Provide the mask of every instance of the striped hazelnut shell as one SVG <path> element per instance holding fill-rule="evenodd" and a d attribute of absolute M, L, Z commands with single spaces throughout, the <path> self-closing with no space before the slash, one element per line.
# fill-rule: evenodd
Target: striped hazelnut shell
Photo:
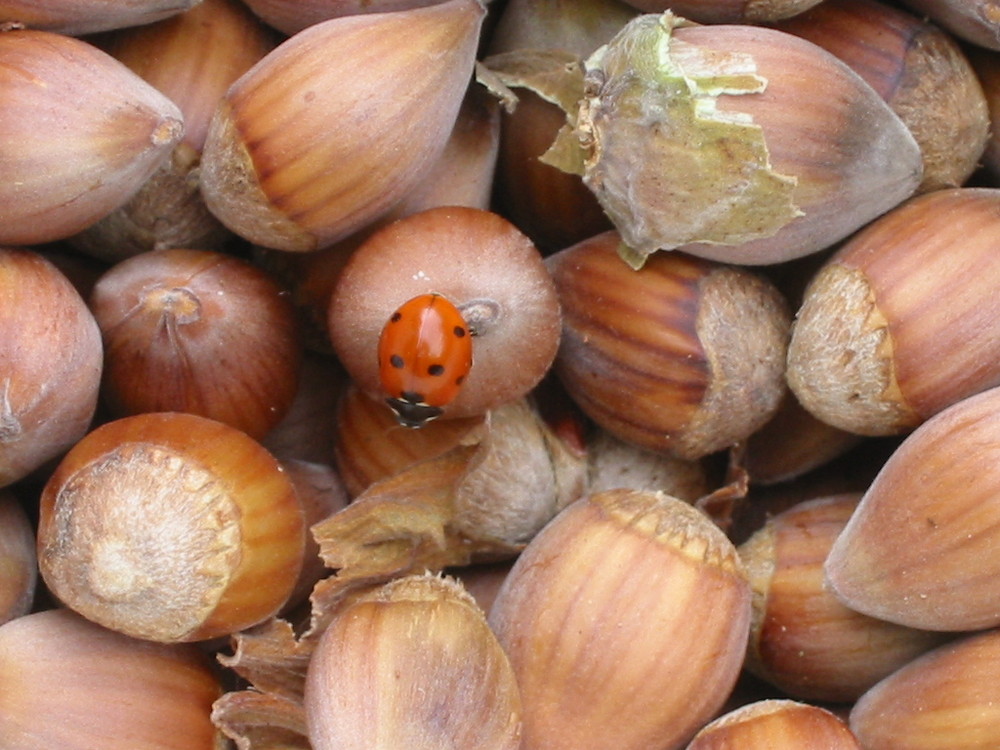
<path fill-rule="evenodd" d="M 170 156 L 127 203 L 71 239 L 74 247 L 109 263 L 154 249 L 177 247 L 221 250 L 233 236 L 206 208 L 199 189 L 200 158 L 209 123 L 219 101 L 231 83 L 276 45 L 273 33 L 237 0 L 201 0 L 197 6 L 159 22 L 126 29 L 101 37 L 101 47 L 172 100 L 184 115 L 185 134 Z"/>
<path fill-rule="evenodd" d="M 751 271 L 675 252 L 655 254 L 636 272 L 615 254 L 621 237 L 614 231 L 600 234 L 545 259 L 555 281 L 563 311 L 563 334 L 554 369 L 569 394 L 589 417 L 617 437 L 640 446 L 691 460 L 740 442 L 764 424 L 776 410 L 785 391 L 783 369 L 790 319 L 785 300 L 770 282 Z"/>
<path fill-rule="evenodd" d="M 286 40 L 230 86 L 215 115 L 204 146 L 201 177 L 202 193 L 210 210 L 229 228 L 251 242 L 277 250 L 306 251 L 328 246 L 384 215 L 414 187 L 444 149 L 472 74 L 484 11 L 481 0 L 454 0 L 406 11 L 349 16 L 318 23 Z"/>
<path fill-rule="evenodd" d="M 6 365 L 0 403 L 0 486 L 8 485 L 23 478 L 65 452 L 88 431 L 96 411 L 104 358 L 99 327 L 85 302 L 71 282 L 55 265 L 40 254 L 29 250 L 0 248 L 0 353 Z"/>
<path fill-rule="evenodd" d="M 953 36 L 919 16 L 879 0 L 825 0 L 809 10 L 777 24 L 777 28 L 809 40 L 829 51 L 848 64 L 883 98 L 906 125 L 920 146 L 923 163 L 923 176 L 918 192 L 963 185 L 978 167 L 990 130 L 990 118 L 983 89 L 962 47 Z"/>
<path fill-rule="evenodd" d="M 7 688 L 0 695 L 4 750 L 34 750 L 57 747 L 66 750 L 132 750 L 155 747 L 164 750 L 222 750 L 227 743 L 210 718 L 213 704 L 224 692 L 218 674 L 207 655 L 193 644 L 163 644 L 140 640 L 104 628 L 63 607 L 32 613 L 0 625 L 0 679 Z"/>
<path fill-rule="evenodd" d="M 965 634 L 910 662 L 872 687 L 853 706 L 849 715 L 849 725 L 865 749 L 913 748 L 917 750 L 986 750 L 1000 745 L 1000 630 L 991 629 L 979 633 Z"/>
<path fill-rule="evenodd" d="M 41 494 L 37 557 L 43 579 L 56 598 L 94 622 L 134 637 L 163 642 L 204 640 L 234 633 L 274 615 L 285 604 L 300 574 L 305 546 L 305 514 L 294 487 L 281 465 L 258 443 L 239 430 L 203 417 L 175 412 L 142 414 L 105 423 L 77 442 L 52 473 Z"/>
<path fill-rule="evenodd" d="M 339 610 L 324 631 L 310 659 L 306 678 L 304 702 L 311 746 L 317 750 L 340 750 L 344 748 L 410 748 L 417 750 L 451 747 L 484 750 L 518 750 L 521 736 L 521 697 L 511 666 L 474 599 L 453 579 L 418 574 L 402 577 L 359 595 Z"/>
<path fill-rule="evenodd" d="M 831 549 L 824 566 L 827 581 L 833 593 L 852 610 L 911 627 L 943 631 L 963 631 L 1000 626 L 1000 595 L 994 582 L 1000 573 L 1000 474 L 997 469 L 1000 452 L 1000 388 L 994 388 L 958 402 L 928 420 L 903 440 L 883 465 Z"/>
<path fill-rule="evenodd" d="M 861 750 L 861 746 L 845 722 L 829 710 L 813 705 L 788 699 L 763 699 L 739 707 L 715 719 L 699 731 L 685 750 L 799 750 L 803 747 L 827 750 Z"/>
<path fill-rule="evenodd" d="M 623 750 L 678 747 L 722 708 L 742 665 L 750 613 L 750 588 L 735 549 L 717 526 L 691 505 L 656 491 L 613 490 L 584 497 L 564 509 L 528 544 L 506 576 L 488 617 L 514 668 L 522 694 L 525 750 L 595 750 L 613 747 Z"/>
<path fill-rule="evenodd" d="M 198 4 L 201 0 L 43 0 L 1 0 L 0 5 L 0 23 L 19 24 L 29 28 L 76 36 L 114 29 L 148 24 L 182 12 Z"/>
<path fill-rule="evenodd" d="M 794 322 L 788 350 L 787 382 L 803 406 L 818 418 L 844 430 L 869 436 L 905 433 L 950 404 L 1000 383 L 1000 299 L 995 292 L 1000 273 L 1000 257 L 994 250 L 1000 238 L 1000 190 L 988 188 L 952 188 L 919 195 L 872 223 L 840 248 L 813 277 Z"/>
<path fill-rule="evenodd" d="M 821 497 L 798 503 L 774 516 L 737 549 L 747 569 L 754 592 L 754 611 L 746 669 L 779 688 L 787 695 L 800 700 L 849 703 L 894 670 L 937 645 L 943 640 L 939 633 L 914 629 L 861 614 L 843 604 L 824 584 L 824 563 L 834 542 L 859 503 L 861 492 Z"/>

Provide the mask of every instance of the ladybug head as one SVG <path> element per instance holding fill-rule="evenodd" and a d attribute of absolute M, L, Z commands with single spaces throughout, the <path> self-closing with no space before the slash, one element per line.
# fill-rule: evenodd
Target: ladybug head
<path fill-rule="evenodd" d="M 443 408 L 392 397 L 386 398 L 386 402 L 395 413 L 398 423 L 402 426 L 415 429 L 422 427 L 428 422 L 441 416 Z"/>

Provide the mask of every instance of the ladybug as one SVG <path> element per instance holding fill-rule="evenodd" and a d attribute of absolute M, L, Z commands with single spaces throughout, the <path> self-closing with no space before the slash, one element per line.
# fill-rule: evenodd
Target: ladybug
<path fill-rule="evenodd" d="M 378 348 L 378 360 L 381 386 L 388 395 L 386 401 L 403 427 L 418 428 L 441 415 L 444 406 L 453 401 L 472 366 L 472 332 L 458 308 L 445 297 L 437 293 L 418 295 L 406 302 L 393 313 L 381 332 Z"/>

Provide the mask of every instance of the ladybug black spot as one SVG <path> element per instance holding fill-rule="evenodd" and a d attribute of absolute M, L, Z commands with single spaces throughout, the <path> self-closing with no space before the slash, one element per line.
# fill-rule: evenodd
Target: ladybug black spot
<path fill-rule="evenodd" d="M 390 365 L 395 369 L 402 369 L 405 363 L 403 358 L 398 355 L 392 355 L 389 360 Z"/>
<path fill-rule="evenodd" d="M 445 370 L 444 366 L 440 364 L 433 364 L 429 366 L 427 371 L 429 375 L 434 376 L 439 376 L 444 374 Z"/>
<path fill-rule="evenodd" d="M 454 335 L 458 338 L 464 338 L 467 334 L 466 329 L 460 326 L 454 326 L 453 331 Z"/>
<path fill-rule="evenodd" d="M 465 379 L 465 375 L 460 375 L 460 376 L 456 378 L 454 382 L 456 386 L 460 386 L 463 383 Z"/>
<path fill-rule="evenodd" d="M 399 322 L 400 321 L 402 317 L 401 313 L 397 311 L 398 312 L 394 312 L 390 318 L 390 322 L 393 323 Z"/>

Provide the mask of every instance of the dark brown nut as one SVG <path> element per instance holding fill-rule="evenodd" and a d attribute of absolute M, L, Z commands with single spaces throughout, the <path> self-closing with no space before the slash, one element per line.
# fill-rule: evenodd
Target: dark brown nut
<path fill-rule="evenodd" d="M 781 403 L 770 420 L 747 439 L 743 461 L 751 483 L 760 486 L 790 481 L 826 464 L 857 446 L 863 440 L 861 436 L 835 427 L 819 419 L 802 407 L 793 393 L 786 391 Z"/>
<path fill-rule="evenodd" d="M 17 498 L 6 490 L 0 493 L 0 624 L 26 614 L 30 611 L 34 599 L 38 574 L 38 568 L 35 550 L 35 532 L 26 512 Z"/>
<path fill-rule="evenodd" d="M 497 168 L 496 195 L 500 211 L 517 225 L 546 253 L 562 249 L 613 227 L 593 194 L 577 175 L 564 172 L 540 159 L 566 121 L 563 111 L 555 104 L 525 88 L 518 88 L 516 107 L 504 112 Z M 575 0 L 571 3 L 533 0 L 514 0 L 506 3 L 489 41 L 489 57 L 526 50 L 559 50 L 584 58 L 617 33 L 639 11 L 618 0 Z"/>
<path fill-rule="evenodd" d="M 215 252 L 175 248 L 146 252 L 120 262 L 100 277 L 92 292 L 89 304 L 101 329 L 106 352 L 102 393 L 113 417 L 160 411 L 189 412 L 224 422 L 257 438 L 263 437 L 287 412 L 296 393 L 302 352 L 296 317 L 287 295 L 265 272 L 234 256 Z"/>

